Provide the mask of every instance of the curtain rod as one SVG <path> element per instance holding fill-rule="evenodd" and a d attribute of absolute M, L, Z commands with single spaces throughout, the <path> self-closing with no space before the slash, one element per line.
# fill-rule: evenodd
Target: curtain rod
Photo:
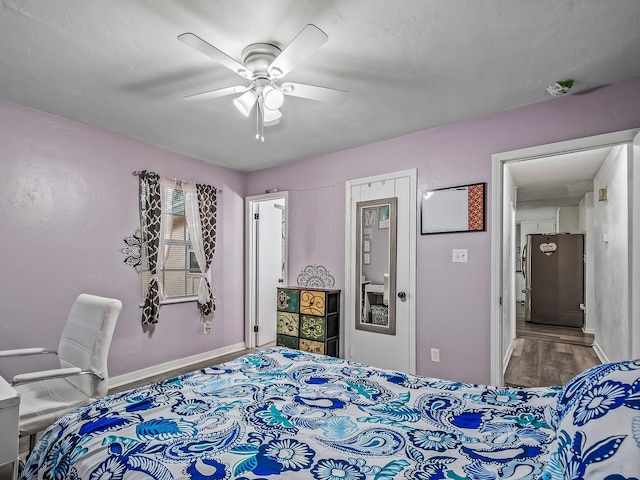
<path fill-rule="evenodd" d="M 142 171 L 141 171 L 135 170 L 137 171 L 133 171 L 132 174 L 134 176 L 138 176 L 144 172 Z M 172 180 L 176 182 L 180 182 L 187 181 L 189 180 L 182 180 L 175 178 L 169 178 Z M 223 190 L 221 188 L 215 187 L 216 188 L 216 192 L 221 193 Z M 191 182 L 196 183 L 198 183 L 199 182 L 193 181 Z"/>

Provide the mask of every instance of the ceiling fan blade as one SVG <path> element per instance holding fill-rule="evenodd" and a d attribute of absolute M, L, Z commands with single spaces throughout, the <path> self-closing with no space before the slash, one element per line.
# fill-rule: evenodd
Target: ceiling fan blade
<path fill-rule="evenodd" d="M 322 30 L 311 24 L 307 24 L 301 31 L 273 61 L 268 68 L 269 74 L 274 78 L 280 78 L 284 76 L 296 66 L 328 41 L 328 37 Z"/>
<path fill-rule="evenodd" d="M 348 95 L 348 92 L 340 90 L 310 85 L 288 82 L 281 84 L 281 91 L 286 95 L 309 99 L 322 102 L 337 104 L 342 103 Z"/>
<path fill-rule="evenodd" d="M 187 45 L 197 50 L 228 68 L 244 78 L 251 79 L 252 73 L 243 65 L 228 55 L 202 39 L 193 33 L 183 33 L 176 38 Z"/>
<path fill-rule="evenodd" d="M 247 86 L 235 86 L 219 89 L 189 95 L 182 98 L 185 100 L 191 101 L 196 100 L 207 100 L 238 93 L 243 93 L 251 89 L 251 85 Z"/>

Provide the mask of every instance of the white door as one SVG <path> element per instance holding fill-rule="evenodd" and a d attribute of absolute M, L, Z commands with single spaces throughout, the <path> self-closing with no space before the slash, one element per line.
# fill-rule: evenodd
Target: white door
<path fill-rule="evenodd" d="M 640 252 L 640 133 L 637 133 L 631 143 L 628 162 L 630 173 L 629 179 L 631 187 L 631 202 L 630 206 L 631 216 L 630 223 L 631 221 L 630 263 L 630 276 L 629 280 L 631 285 L 630 329 L 632 333 L 630 349 L 630 358 L 640 358 L 640 255 L 637 253 Z"/>
<path fill-rule="evenodd" d="M 415 317 L 416 237 L 416 204 L 417 200 L 416 189 L 417 171 L 410 170 L 348 181 L 346 190 L 347 200 L 346 242 L 345 301 L 345 358 L 377 367 L 411 373 L 415 373 L 415 342 L 416 338 Z M 390 197 L 397 197 L 397 269 L 396 292 L 405 294 L 404 301 L 397 296 L 389 298 L 389 302 L 396 301 L 396 334 L 392 335 L 356 329 L 356 303 L 359 299 L 358 290 L 362 289 L 362 284 L 356 269 L 356 240 L 357 202 L 381 199 Z"/>
<path fill-rule="evenodd" d="M 277 310 L 276 305 L 277 287 L 286 284 L 286 246 L 286 214 L 287 192 L 277 193 L 247 197 L 247 296 L 246 343 L 247 347 L 263 346 L 275 341 Z"/>
<path fill-rule="evenodd" d="M 258 283 L 257 294 L 257 318 L 258 332 L 256 345 L 261 346 L 276 340 L 277 292 L 277 287 L 283 285 L 283 219 L 284 207 L 282 198 L 258 203 L 256 207 L 258 216 L 257 235 L 257 279 Z"/>

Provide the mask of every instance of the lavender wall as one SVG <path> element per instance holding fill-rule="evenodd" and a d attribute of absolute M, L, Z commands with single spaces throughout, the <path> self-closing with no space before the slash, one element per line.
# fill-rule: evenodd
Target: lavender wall
<path fill-rule="evenodd" d="M 488 226 L 486 233 L 451 234 L 418 237 L 417 373 L 487 384 L 490 378 L 490 265 L 491 233 L 491 154 L 631 128 L 640 127 L 640 77 L 580 94 L 556 98 L 540 103 L 453 124 L 382 142 L 301 161 L 291 165 L 250 173 L 247 179 L 247 194 L 258 194 L 269 188 L 288 190 L 290 211 L 289 278 L 294 278 L 307 264 L 323 264 L 335 275 L 337 288 L 344 288 L 344 230 L 345 180 L 409 168 L 418 167 L 418 190 L 487 181 L 489 187 L 487 208 Z M 452 248 L 469 248 L 469 263 L 451 263 Z M 441 363 L 431 363 L 428 352 L 432 346 L 440 349 Z"/>
<path fill-rule="evenodd" d="M 146 145 L 140 142 L 0 100 L 0 222 L 3 231 L 0 254 L 0 349 L 39 346 L 55 348 L 73 299 L 82 291 L 121 299 L 124 306 L 116 327 L 109 360 L 110 375 L 114 376 L 238 343 L 244 341 L 243 314 L 243 204 L 246 175 Z M 195 180 L 223 188 L 219 198 L 217 251 L 214 260 L 214 283 L 218 298 L 212 333 L 205 336 L 195 303 L 164 306 L 161 310 L 160 324 L 144 332 L 140 322 L 140 278 L 133 268 L 123 263 L 123 237 L 131 235 L 139 224 L 137 182 L 131 171 L 149 169 L 166 176 Z M 2 361 L 0 375 L 11 376 L 18 371 L 18 359 Z M 26 365 L 44 369 L 45 362 L 27 360 Z"/>
<path fill-rule="evenodd" d="M 640 79 L 633 79 L 578 95 L 563 97 L 362 147 L 305 160 L 287 166 L 246 174 L 235 172 L 149 146 L 139 142 L 0 100 L 0 220 L 4 233 L 0 255 L 0 349 L 39 345 L 52 348 L 56 345 L 70 305 L 77 293 L 88 292 L 120 298 L 124 304 L 111 349 L 109 368 L 112 376 L 243 342 L 243 197 L 270 188 L 289 190 L 290 216 L 289 278 L 294 278 L 308 264 L 323 264 L 333 273 L 338 288 L 344 288 L 344 180 L 417 167 L 419 190 L 486 181 L 491 195 L 491 155 L 495 153 L 640 126 Z M 137 183 L 132 171 L 146 168 L 171 177 L 194 179 L 221 187 L 218 240 L 214 278 L 219 302 L 212 333 L 205 336 L 194 304 L 163 306 L 159 326 L 144 332 L 139 322 L 139 276 L 121 260 L 122 237 L 132 234 L 138 224 Z M 490 379 L 490 284 L 491 206 L 489 202 L 487 233 L 418 236 L 418 373 L 483 383 Z M 451 264 L 451 248 L 469 248 L 469 264 Z M 17 360 L 5 360 L 0 367 L 0 374 L 10 376 L 17 372 Z M 442 363 L 431 363 L 427 352 L 432 347 L 440 348 Z M 36 368 L 45 368 L 38 362 L 28 361 Z"/>

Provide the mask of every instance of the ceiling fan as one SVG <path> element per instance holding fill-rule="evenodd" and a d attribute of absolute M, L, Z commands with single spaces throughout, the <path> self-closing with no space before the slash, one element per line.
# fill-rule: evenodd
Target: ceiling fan
<path fill-rule="evenodd" d="M 238 85 L 194 94 L 184 97 L 185 100 L 207 100 L 229 95 L 242 94 L 233 100 L 237 109 L 248 118 L 253 108 L 257 104 L 257 120 L 263 127 L 277 124 L 282 115 L 279 109 L 284 101 L 284 96 L 292 96 L 324 102 L 339 104 L 347 97 L 348 92 L 331 88 L 281 81 L 292 69 L 323 45 L 328 40 L 328 36 L 316 26 L 308 24 L 299 33 L 282 51 L 278 46 L 268 43 L 256 43 L 248 45 L 242 52 L 241 63 L 193 33 L 185 33 L 178 36 L 178 40 L 210 57 L 250 82 L 248 85 Z M 264 140 L 264 136 L 257 133 L 255 137 Z"/>

